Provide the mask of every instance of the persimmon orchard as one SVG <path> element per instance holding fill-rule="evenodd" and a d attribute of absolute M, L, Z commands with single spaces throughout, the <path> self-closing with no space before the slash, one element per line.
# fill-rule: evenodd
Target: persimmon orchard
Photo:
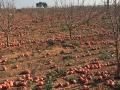
<path fill-rule="evenodd" d="M 114 18 L 107 19 L 106 11 L 102 10 L 106 6 L 87 6 L 81 5 L 83 6 L 60 7 L 62 8 L 37 8 L 21 9 L 19 10 L 15 9 L 13 13 L 7 15 L 12 15 L 12 19 L 8 23 L 8 19 L 5 15 L 3 9 L 1 8 L 2 12 L 0 12 L 0 26 L 2 30 L 0 32 L 0 90 L 8 89 L 9 90 L 63 90 L 61 89 L 68 90 L 115 90 L 120 89 L 120 79 L 115 77 L 118 70 L 118 66 L 120 62 L 116 60 L 116 50 L 115 33 L 111 30 L 111 26 L 110 20 L 114 21 Z M 113 6 L 109 5 L 107 14 L 109 15 L 110 10 Z M 118 45 L 117 47 L 118 53 L 117 52 L 118 58 L 120 54 L 119 51 L 120 49 Z M 112 22 L 116 26 L 117 30 L 119 30 L 118 26 Z M 118 43 L 120 42 L 120 39 L 116 39 Z M 117 32 L 118 38 L 119 38 L 119 32 Z M 6 38 L 9 38 L 9 41 L 6 41 Z M 4 31 L 10 29 L 9 32 Z"/>

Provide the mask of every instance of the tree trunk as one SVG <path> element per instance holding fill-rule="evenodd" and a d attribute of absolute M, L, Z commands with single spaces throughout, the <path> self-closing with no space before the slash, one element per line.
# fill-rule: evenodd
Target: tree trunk
<path fill-rule="evenodd" d="M 7 42 L 6 40 L 7 46 L 8 48 L 9 46 L 9 36 L 7 34 L 6 38 Z"/>
<path fill-rule="evenodd" d="M 72 32 L 70 28 L 69 31 L 70 39 L 72 39 Z"/>
<path fill-rule="evenodd" d="M 107 10 L 109 10 L 109 0 L 107 0 Z"/>
<path fill-rule="evenodd" d="M 5 32 L 6 44 L 7 47 L 9 47 L 9 36 L 7 32 Z"/>

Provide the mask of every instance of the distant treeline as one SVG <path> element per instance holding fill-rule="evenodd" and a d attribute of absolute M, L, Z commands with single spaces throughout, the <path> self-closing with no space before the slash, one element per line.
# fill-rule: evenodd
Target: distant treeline
<path fill-rule="evenodd" d="M 45 2 L 38 2 L 37 4 L 36 2 L 36 7 L 38 7 L 43 8 L 41 7 L 45 8 L 48 7 L 47 3 Z"/>

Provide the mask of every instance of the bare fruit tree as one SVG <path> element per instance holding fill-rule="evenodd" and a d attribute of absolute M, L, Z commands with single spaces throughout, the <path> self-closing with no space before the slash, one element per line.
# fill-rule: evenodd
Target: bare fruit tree
<path fill-rule="evenodd" d="M 110 4 L 110 0 L 107 0 L 106 3 L 106 15 L 109 16 Z M 105 5 L 105 0 L 104 3 Z"/>
<path fill-rule="evenodd" d="M 120 77 L 120 66 L 119 53 L 119 38 L 120 24 L 120 17 L 119 8 L 119 4 L 117 4 L 117 0 L 113 0 L 114 6 L 114 16 L 115 22 L 113 23 L 115 23 L 113 31 L 114 31 L 115 44 L 116 52 L 116 59 L 118 63 L 117 68 L 117 77 Z"/>
<path fill-rule="evenodd" d="M 6 2 L 3 1 L 5 0 L 1 0 L 0 2 L 1 8 L 1 13 L 0 11 L 1 17 L 1 19 L 3 19 L 7 21 L 7 22 L 4 27 L 4 25 L 1 25 L 5 23 L 4 22 L 1 24 L 0 25 L 0 29 L 3 33 L 4 31 L 4 35 L 6 38 L 6 46 L 9 47 L 10 34 L 11 28 L 13 24 L 14 15 L 15 11 L 14 0 Z M 2 18 L 2 16 L 3 16 L 3 17 Z"/>
<path fill-rule="evenodd" d="M 116 57 L 115 57 L 118 64 L 117 65 L 117 71 L 116 75 L 119 79 L 120 77 L 120 62 L 119 58 L 120 60 L 119 53 L 119 47 L 120 43 L 119 45 L 120 41 L 120 34 L 119 36 L 120 32 L 120 16 L 119 9 L 120 11 L 119 7 L 120 7 L 118 2 L 116 1 L 118 0 L 112 0 L 113 3 L 112 6 L 111 10 L 108 9 L 110 9 L 110 5 L 108 4 L 109 2 L 109 0 L 107 0 L 107 4 L 108 14 L 109 14 L 108 18 L 110 22 L 110 23 L 109 27 L 110 25 L 114 36 L 115 47 L 115 51 Z"/>

